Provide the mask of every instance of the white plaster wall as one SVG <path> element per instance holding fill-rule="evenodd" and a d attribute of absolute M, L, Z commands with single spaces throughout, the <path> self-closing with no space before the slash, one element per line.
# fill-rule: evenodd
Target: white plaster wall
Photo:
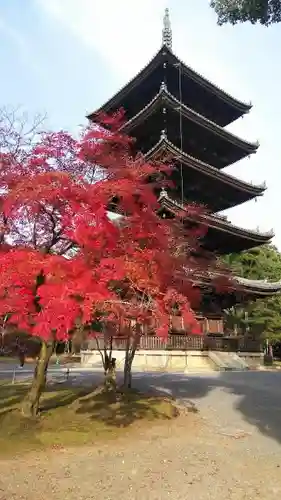
<path fill-rule="evenodd" d="M 157 369 L 162 371 L 169 370 L 180 371 L 211 370 L 216 368 L 209 358 L 207 353 L 199 351 L 170 351 L 162 350 L 156 351 L 140 350 L 135 352 L 135 356 L 133 362 L 133 368 L 150 369 Z M 94 349 L 90 351 L 81 351 L 81 362 L 82 366 L 101 367 L 102 365 L 100 353 Z M 125 351 L 116 350 L 112 352 L 112 357 L 116 358 L 116 367 L 122 369 L 124 365 Z"/>

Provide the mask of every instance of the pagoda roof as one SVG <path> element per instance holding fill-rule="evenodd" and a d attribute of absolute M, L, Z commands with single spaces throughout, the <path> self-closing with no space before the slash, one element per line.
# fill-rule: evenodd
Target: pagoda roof
<path fill-rule="evenodd" d="M 203 214 L 200 218 L 201 223 L 206 225 L 208 228 L 208 233 L 204 238 L 204 242 L 203 246 L 209 250 L 222 254 L 237 252 L 255 247 L 269 242 L 273 238 L 274 234 L 273 230 L 263 233 L 258 230 L 255 231 L 242 228 L 231 223 L 226 216 L 215 214 Z M 173 213 L 181 211 L 186 212 L 186 220 L 192 220 L 185 206 L 169 197 L 166 191 L 163 189 L 159 197 L 159 202 L 162 207 Z"/>
<path fill-rule="evenodd" d="M 261 196 L 266 189 L 265 183 L 259 185 L 255 185 L 243 181 L 202 161 L 195 158 L 182 151 L 171 142 L 168 139 L 165 133 L 162 133 L 159 141 L 145 154 L 146 160 L 151 160 L 159 158 L 163 160 L 164 156 L 171 157 L 171 161 L 179 161 L 187 167 L 210 179 L 219 184 L 224 184 L 218 189 L 223 190 L 225 197 L 220 200 L 219 201 L 216 196 L 214 202 L 215 203 L 214 207 L 208 202 L 208 208 L 217 211 L 226 209 L 256 197 Z"/>
<path fill-rule="evenodd" d="M 244 114 L 249 112 L 252 106 L 251 104 L 245 103 L 233 97 L 216 85 L 211 82 L 193 69 L 181 61 L 168 46 L 164 44 L 145 67 L 112 97 L 97 110 L 87 115 L 89 119 L 93 120 L 96 114 L 100 112 L 110 113 L 122 107 L 129 94 L 142 84 L 146 80 L 161 66 L 165 63 L 170 67 L 176 68 L 180 66 L 183 77 L 192 82 L 197 86 L 197 94 L 201 89 L 210 96 L 213 96 L 213 103 L 209 102 L 210 107 L 213 107 L 212 114 L 217 116 L 213 119 L 224 126 L 230 123 Z M 222 117 L 218 108 L 222 108 L 223 105 L 227 110 L 227 116 Z"/>
<path fill-rule="evenodd" d="M 269 282 L 266 280 L 256 280 L 239 277 L 235 275 L 234 280 L 235 282 L 248 292 L 252 292 L 253 294 L 266 295 L 270 295 L 278 293 L 281 291 L 281 281 L 273 282 Z"/>
<path fill-rule="evenodd" d="M 238 160 L 252 153 L 256 152 L 259 146 L 259 142 L 253 143 L 244 140 L 232 133 L 226 130 L 210 120 L 183 104 L 169 92 L 165 84 L 162 84 L 159 91 L 148 104 L 122 126 L 123 131 L 132 135 L 132 131 L 160 109 L 161 111 L 165 108 L 169 108 L 180 116 L 180 112 L 183 118 L 195 124 L 234 146 L 234 150 L 229 161 L 229 159 L 224 160 L 219 158 L 220 162 L 218 168 L 222 168 L 233 162 Z"/>
<path fill-rule="evenodd" d="M 243 278 L 239 276 L 228 276 L 227 274 L 226 278 L 229 283 L 224 293 L 226 294 L 235 292 L 237 293 L 251 295 L 258 297 L 270 296 L 281 292 L 281 281 L 271 282 L 266 281 L 268 280 L 258 280 Z M 201 277 L 197 278 L 193 283 L 202 287 L 208 286 L 210 282 L 217 278 L 223 277 L 223 274 L 216 272 L 210 272 Z"/>
<path fill-rule="evenodd" d="M 231 307 L 236 303 L 244 303 L 245 298 L 256 300 L 254 299 L 265 298 L 281 293 L 281 281 L 273 282 L 269 282 L 266 280 L 256 280 L 248 279 L 237 276 L 226 276 L 228 284 L 223 292 L 224 297 L 229 297 L 225 304 L 225 308 Z M 194 285 L 199 287 L 204 290 L 209 289 L 209 291 L 214 292 L 212 285 L 214 278 L 218 278 L 223 276 L 222 274 L 210 272 L 203 277 L 194 279 Z"/>

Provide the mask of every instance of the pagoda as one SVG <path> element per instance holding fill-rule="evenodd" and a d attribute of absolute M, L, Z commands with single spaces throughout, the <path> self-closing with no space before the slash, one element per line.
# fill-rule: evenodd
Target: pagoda
<path fill-rule="evenodd" d="M 154 161 L 169 157 L 176 165 L 172 178 L 174 186 L 169 191 L 163 190 L 159 193 L 159 203 L 170 215 L 192 202 L 208 207 L 208 213 L 204 217 L 204 223 L 208 229 L 201 246 L 206 250 L 221 255 L 240 252 L 270 242 L 274 235 L 273 231 L 263 233 L 258 230 L 245 229 L 232 224 L 227 217 L 219 214 L 219 212 L 263 195 L 266 188 L 265 184 L 257 185 L 245 182 L 225 172 L 226 167 L 257 152 L 259 144 L 247 141 L 226 130 L 226 126 L 250 111 L 252 105 L 236 99 L 212 83 L 180 60 L 172 50 L 172 33 L 168 9 L 165 9 L 161 48 L 145 67 L 128 83 L 96 111 L 87 116 L 93 122 L 101 111 L 110 114 L 121 108 L 125 110 L 126 123 L 121 127 L 124 132 L 136 139 L 135 148 L 143 153 L 148 160 Z M 207 301 L 210 309 L 204 312 L 204 318 L 216 316 L 216 327 L 205 326 L 206 331 L 222 331 L 221 313 L 223 309 L 243 300 L 270 295 L 281 291 L 281 283 L 268 283 L 264 281 L 249 280 L 236 277 L 238 291 L 230 296 L 214 297 L 213 291 L 203 290 L 206 297 L 212 295 L 213 301 Z"/>

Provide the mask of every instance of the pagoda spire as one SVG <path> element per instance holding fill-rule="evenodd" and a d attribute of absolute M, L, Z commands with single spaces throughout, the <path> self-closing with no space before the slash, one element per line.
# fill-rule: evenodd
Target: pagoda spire
<path fill-rule="evenodd" d="M 172 49 L 172 35 L 171 24 L 169 14 L 169 10 L 167 7 L 165 10 L 165 14 L 163 20 L 162 40 L 162 44 L 169 48 L 171 51 Z"/>

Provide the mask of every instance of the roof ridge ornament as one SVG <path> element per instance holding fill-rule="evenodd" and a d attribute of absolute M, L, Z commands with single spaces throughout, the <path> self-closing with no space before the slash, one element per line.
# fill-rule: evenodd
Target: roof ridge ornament
<path fill-rule="evenodd" d="M 165 187 L 162 186 L 158 199 L 158 201 L 161 201 L 163 199 L 169 200 L 169 197 L 167 192 L 165 188 Z"/>
<path fill-rule="evenodd" d="M 169 14 L 169 10 L 170 9 L 166 8 L 163 20 L 162 40 L 162 44 L 166 46 L 168 49 L 172 50 L 172 32 L 170 19 Z"/>
<path fill-rule="evenodd" d="M 165 129 L 164 129 L 161 131 L 160 140 L 167 140 L 167 133 Z"/>

